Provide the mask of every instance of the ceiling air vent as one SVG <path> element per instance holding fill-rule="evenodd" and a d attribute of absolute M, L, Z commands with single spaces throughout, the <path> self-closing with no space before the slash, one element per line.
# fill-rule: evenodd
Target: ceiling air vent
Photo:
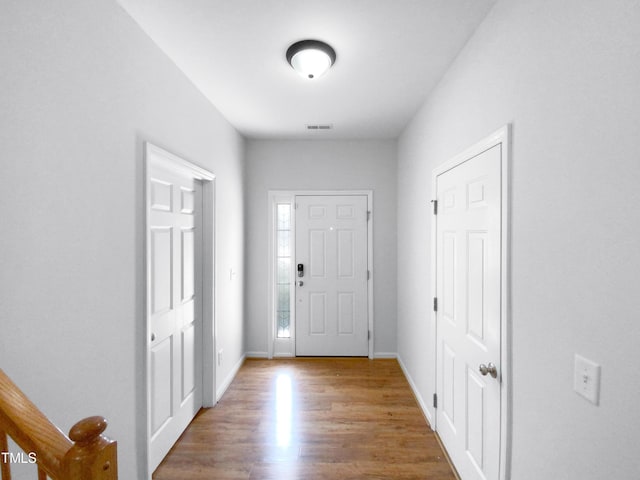
<path fill-rule="evenodd" d="M 325 130 L 329 130 L 333 129 L 333 124 L 307 124 L 306 127 L 307 130 L 314 131 Z"/>

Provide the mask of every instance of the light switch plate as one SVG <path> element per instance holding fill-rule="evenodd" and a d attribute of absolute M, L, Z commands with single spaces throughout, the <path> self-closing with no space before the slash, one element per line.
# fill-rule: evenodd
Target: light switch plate
<path fill-rule="evenodd" d="M 577 393 L 596 405 L 599 404 L 601 366 L 592 361 L 575 353 L 574 376 L 574 389 Z"/>

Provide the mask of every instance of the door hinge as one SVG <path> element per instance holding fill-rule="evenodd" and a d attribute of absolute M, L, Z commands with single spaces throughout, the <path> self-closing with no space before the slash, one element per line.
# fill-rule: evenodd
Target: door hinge
<path fill-rule="evenodd" d="M 371 274 L 370 275 L 370 270 L 367 270 L 367 280 L 370 280 Z"/>
<path fill-rule="evenodd" d="M 372 339 L 371 338 L 371 332 L 372 331 L 368 330 L 368 340 Z"/>
<path fill-rule="evenodd" d="M 436 312 L 437 312 L 438 308 L 438 304 L 437 297 L 434 297 L 433 300 L 433 311 Z"/>
<path fill-rule="evenodd" d="M 437 215 L 438 209 L 438 201 L 436 200 L 431 200 L 431 202 L 433 205 L 433 214 L 436 215 Z"/>
<path fill-rule="evenodd" d="M 370 221 L 371 217 L 371 211 L 367 211 L 367 221 Z"/>
<path fill-rule="evenodd" d="M 433 395 L 433 406 L 434 408 L 438 408 L 437 398 L 437 394 L 435 392 Z"/>
<path fill-rule="evenodd" d="M 294 203 L 294 209 L 298 209 L 298 203 Z"/>

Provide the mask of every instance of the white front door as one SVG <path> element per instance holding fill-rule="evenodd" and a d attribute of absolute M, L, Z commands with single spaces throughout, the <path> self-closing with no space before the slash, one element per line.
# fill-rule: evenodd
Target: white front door
<path fill-rule="evenodd" d="M 202 406 L 202 273 L 201 269 L 202 241 L 202 184 L 187 173 L 156 163 L 149 161 L 148 250 L 148 288 L 150 401 L 150 470 L 155 469 Z"/>
<path fill-rule="evenodd" d="M 436 178 L 437 202 L 436 229 L 436 253 L 437 395 L 436 424 L 440 437 L 460 475 L 463 480 L 487 479 L 495 480 L 499 479 L 500 459 L 501 406 L 501 274 L 502 242 L 501 179 L 502 145 L 498 144 L 480 153 L 474 153 L 452 168 L 442 171 Z"/>
<path fill-rule="evenodd" d="M 295 239 L 296 264 L 294 268 L 296 296 L 296 356 L 368 356 L 368 280 L 367 195 L 320 195 L 315 196 L 296 196 Z"/>

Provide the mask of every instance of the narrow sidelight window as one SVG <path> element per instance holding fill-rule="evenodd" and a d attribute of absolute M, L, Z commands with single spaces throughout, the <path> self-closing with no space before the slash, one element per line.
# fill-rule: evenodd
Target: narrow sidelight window
<path fill-rule="evenodd" d="M 277 338 L 291 338 L 291 309 L 290 305 L 291 287 L 291 264 L 292 260 L 291 241 L 291 203 L 277 203 L 276 208 L 276 262 L 277 266 L 276 271 L 276 298 Z"/>

